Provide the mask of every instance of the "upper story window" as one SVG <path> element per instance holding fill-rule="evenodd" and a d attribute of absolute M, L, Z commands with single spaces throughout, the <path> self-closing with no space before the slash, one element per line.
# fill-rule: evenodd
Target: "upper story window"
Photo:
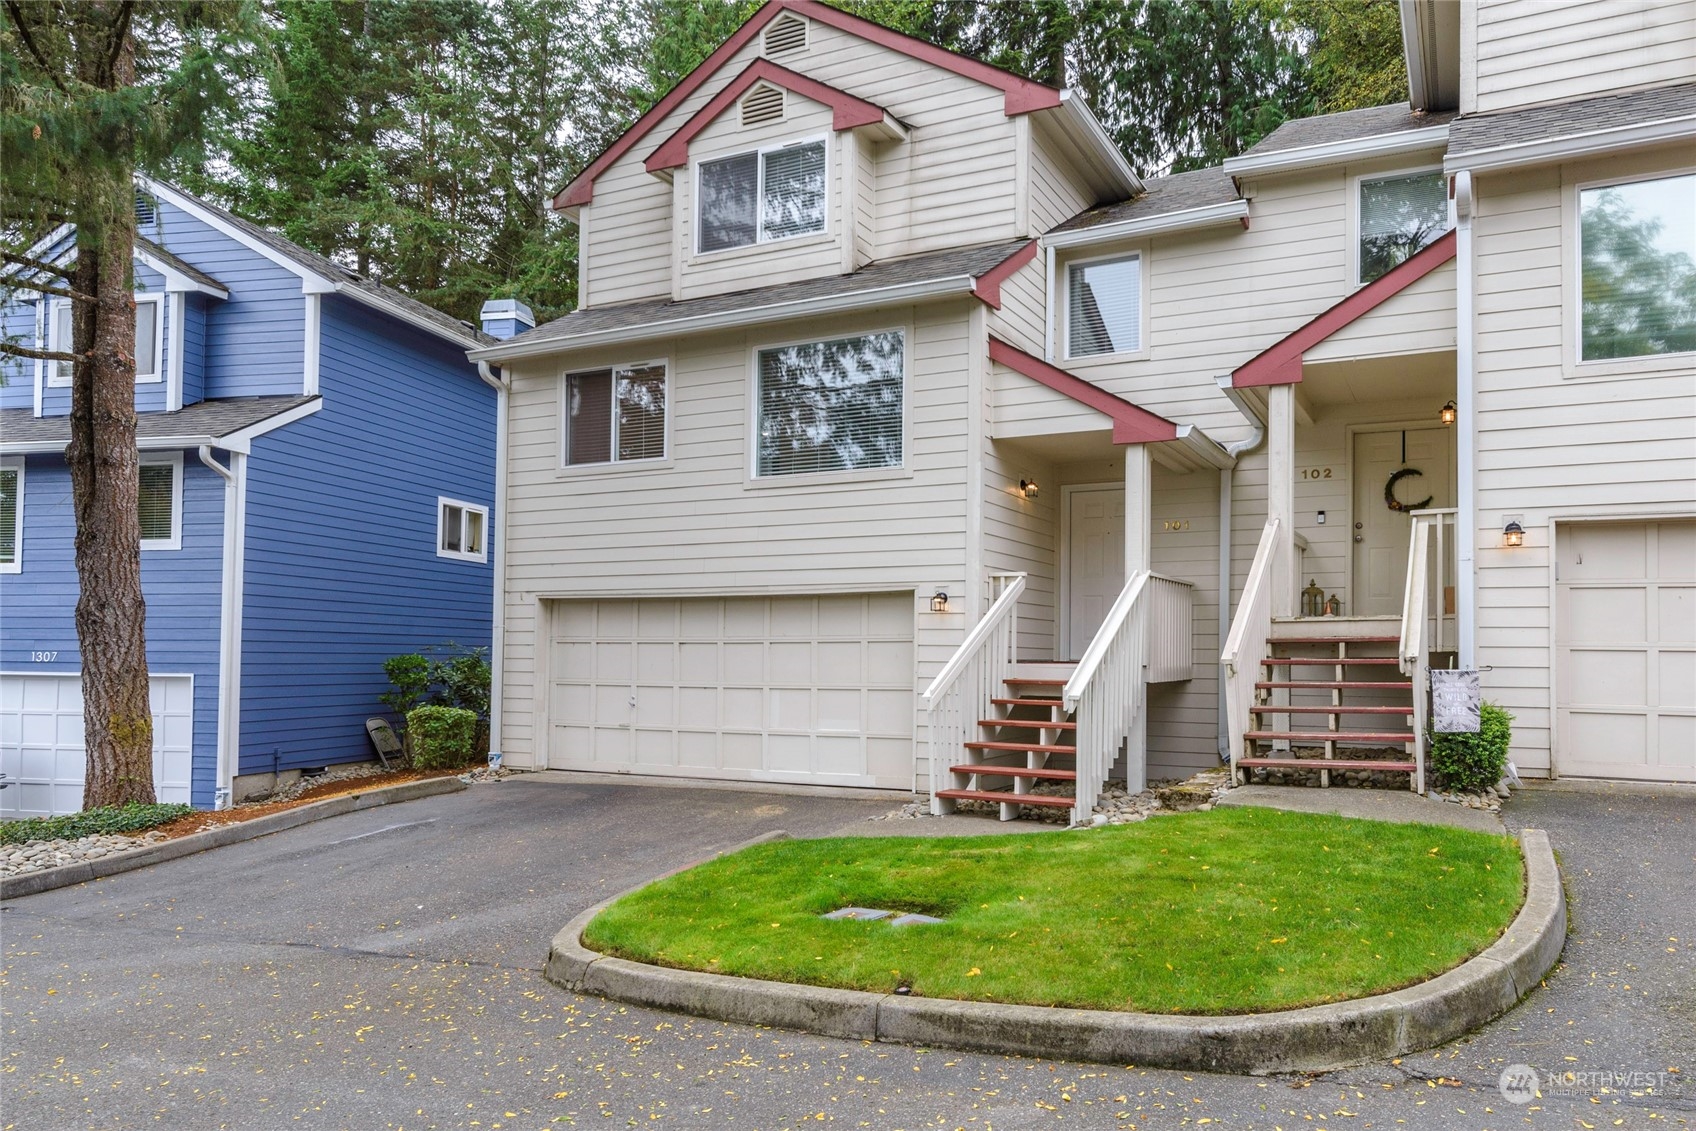
<path fill-rule="evenodd" d="M 1066 272 L 1066 356 L 1072 358 L 1139 351 L 1142 347 L 1142 258 L 1140 253 L 1068 265 Z"/>
<path fill-rule="evenodd" d="M 900 467 L 903 462 L 904 379 L 904 332 L 893 330 L 850 337 L 761 349 L 756 354 L 757 431 L 755 477 L 763 477 Z"/>
<path fill-rule="evenodd" d="M 1579 194 L 1581 297 L 1579 313 L 1580 360 L 1585 361 L 1648 356 L 1696 351 L 1696 173 L 1580 189 Z"/>
<path fill-rule="evenodd" d="M 825 231 L 826 221 L 826 144 L 819 138 L 703 162 L 697 166 L 698 206 L 698 251 L 706 253 Z"/>
<path fill-rule="evenodd" d="M 474 504 L 444 497 L 438 497 L 438 522 L 437 555 L 441 557 L 482 562 L 487 560 L 486 533 L 488 526 L 488 508 Z"/>
<path fill-rule="evenodd" d="M 136 381 L 141 382 L 156 382 L 162 380 L 163 294 L 137 294 L 136 299 Z M 72 304 L 66 300 L 57 300 L 49 305 L 46 349 L 58 351 L 69 351 L 72 340 Z M 52 362 L 47 379 L 50 386 L 69 386 L 72 378 L 72 365 L 67 362 Z"/>
<path fill-rule="evenodd" d="M 569 466 L 665 459 L 667 447 L 667 390 L 666 367 L 662 361 L 569 374 L 565 377 L 565 407 L 562 463 Z"/>
<path fill-rule="evenodd" d="M 1447 184 L 1441 169 L 1360 179 L 1358 207 L 1358 282 L 1363 285 L 1374 281 L 1439 238 L 1448 228 Z"/>
<path fill-rule="evenodd" d="M 0 573 L 16 573 L 21 571 L 21 558 L 23 514 L 24 461 L 19 457 L 0 457 Z"/>
<path fill-rule="evenodd" d="M 145 454 L 140 458 L 138 499 L 140 536 L 140 547 L 144 550 L 175 550 L 181 547 L 182 475 L 182 456 L 180 452 L 160 455 Z"/>

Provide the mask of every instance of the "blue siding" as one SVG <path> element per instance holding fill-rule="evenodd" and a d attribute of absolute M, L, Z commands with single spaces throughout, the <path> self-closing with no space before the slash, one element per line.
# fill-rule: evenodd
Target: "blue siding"
<path fill-rule="evenodd" d="M 33 408 L 33 394 L 36 364 L 34 360 L 0 354 L 0 408 Z M 38 333 L 36 324 L 37 306 L 36 302 L 12 301 L 0 308 L 0 334 L 7 339 L 32 348 L 38 345 Z"/>
<path fill-rule="evenodd" d="M 142 578 L 146 609 L 149 670 L 195 676 L 193 800 L 197 806 L 211 807 L 215 790 L 219 640 L 224 482 L 188 452 L 184 454 L 182 549 L 142 552 Z M 7 670 L 75 673 L 82 667 L 73 614 L 80 589 L 74 562 L 74 516 L 68 467 L 59 456 L 29 456 L 26 462 L 21 573 L 0 575 L 0 611 L 5 629 L 0 635 L 0 666 Z M 57 651 L 54 663 L 31 663 L 31 652 Z"/>
<path fill-rule="evenodd" d="M 215 301 L 204 295 L 192 292 L 185 295 L 182 379 L 182 403 L 185 407 L 205 399 L 206 337 L 209 304 Z"/>
<path fill-rule="evenodd" d="M 388 687 L 381 665 L 387 657 L 444 642 L 489 645 L 492 566 L 436 556 L 436 512 L 438 495 L 493 507 L 495 398 L 460 349 L 332 295 L 323 299 L 322 411 L 258 440 L 250 460 L 243 619 L 242 744 L 239 774 L 315 766 L 370 756 L 363 721 L 381 709 L 376 697 Z"/>

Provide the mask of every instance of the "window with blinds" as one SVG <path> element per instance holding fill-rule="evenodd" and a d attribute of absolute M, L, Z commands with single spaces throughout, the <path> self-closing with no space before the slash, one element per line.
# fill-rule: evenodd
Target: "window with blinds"
<path fill-rule="evenodd" d="M 1070 265 L 1067 271 L 1067 357 L 1079 357 L 1138 351 L 1142 345 L 1142 291 L 1140 254 Z"/>
<path fill-rule="evenodd" d="M 1580 361 L 1588 361 L 1696 352 L 1696 173 L 1585 188 L 1579 191 L 1580 295 Z"/>
<path fill-rule="evenodd" d="M 177 548 L 180 526 L 177 512 L 180 502 L 178 483 L 181 467 L 180 463 L 174 460 L 169 462 L 143 462 L 139 469 L 139 485 L 138 498 L 140 542 L 143 549 Z"/>
<path fill-rule="evenodd" d="M 0 572 L 19 572 L 21 566 L 23 469 L 21 460 L 15 461 L 9 460 L 0 465 Z"/>
<path fill-rule="evenodd" d="M 757 354 L 757 424 L 755 476 L 766 477 L 898 467 L 903 464 L 904 372 L 904 334 L 897 330 L 761 350 Z"/>
<path fill-rule="evenodd" d="M 663 363 L 650 363 L 570 374 L 565 378 L 564 465 L 572 466 L 665 459 L 666 450 L 667 379 Z"/>
<path fill-rule="evenodd" d="M 1359 206 L 1359 283 L 1371 283 L 1437 239 L 1448 228 L 1447 183 L 1440 170 L 1361 180 Z"/>
<path fill-rule="evenodd" d="M 816 139 L 700 163 L 698 167 L 698 251 L 705 253 L 824 231 L 826 226 L 827 164 L 825 141 Z"/>
<path fill-rule="evenodd" d="M 483 561 L 487 560 L 486 535 L 488 520 L 487 508 L 459 500 L 442 497 L 438 501 L 438 556 L 464 560 Z"/>

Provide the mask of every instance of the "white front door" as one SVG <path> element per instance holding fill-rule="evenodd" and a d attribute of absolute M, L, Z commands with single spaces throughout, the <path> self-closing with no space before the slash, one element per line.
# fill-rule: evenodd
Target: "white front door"
<path fill-rule="evenodd" d="M 1441 427 L 1355 433 L 1352 472 L 1353 482 L 1353 606 L 1342 609 L 1345 615 L 1377 616 L 1401 613 L 1411 531 L 1410 509 L 1450 508 L 1454 505 L 1452 429 Z M 1391 509 L 1385 492 L 1392 477 L 1398 477 L 1391 493 L 1405 509 Z"/>
<path fill-rule="evenodd" d="M 1113 486 L 1081 486 L 1066 488 L 1068 532 L 1066 554 L 1067 603 L 1063 644 L 1066 659 L 1078 660 L 1096 633 L 1125 584 L 1126 514 L 1124 488 Z"/>

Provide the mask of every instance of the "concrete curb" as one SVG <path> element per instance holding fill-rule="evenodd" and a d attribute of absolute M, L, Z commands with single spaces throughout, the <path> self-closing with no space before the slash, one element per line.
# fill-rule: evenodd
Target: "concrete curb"
<path fill-rule="evenodd" d="M 1322 1071 L 1416 1051 L 1457 1038 L 1504 1014 L 1533 989 L 1560 956 L 1565 941 L 1566 909 L 1560 878 L 1546 832 L 1527 829 L 1520 834 L 1528 884 L 1525 903 L 1500 939 L 1463 965 L 1417 986 L 1353 1001 L 1261 1014 L 1207 1017 L 1113 1012 L 908 997 L 784 983 L 665 968 L 605 956 L 582 946 L 581 931 L 614 897 L 576 916 L 555 937 L 543 975 L 569 991 L 726 1021 L 765 1025 L 844 1038 L 1015 1055 L 1204 1071 L 1257 1074 Z"/>
<path fill-rule="evenodd" d="M 217 847 L 253 839 L 334 816 L 400 802 L 461 791 L 468 787 L 455 776 L 414 781 L 342 795 L 245 821 L 219 827 L 123 853 L 0 879 L 0 900 L 10 900 L 169 861 Z"/>

